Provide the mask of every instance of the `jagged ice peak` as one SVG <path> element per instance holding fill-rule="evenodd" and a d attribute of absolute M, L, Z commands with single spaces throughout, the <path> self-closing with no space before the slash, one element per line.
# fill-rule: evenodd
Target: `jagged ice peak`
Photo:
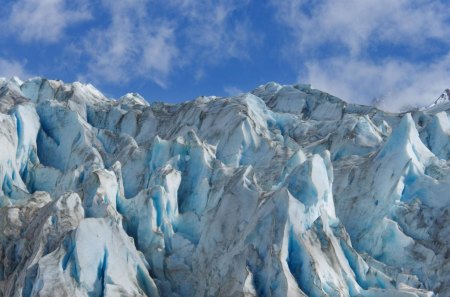
<path fill-rule="evenodd" d="M 107 98 L 91 85 L 34 78 L 26 81 L 0 78 L 0 296 L 421 296 L 448 296 L 450 292 L 449 228 L 450 134 L 448 98 L 428 108 L 402 113 L 388 113 L 373 107 L 352 104 L 307 85 L 282 85 L 272 82 L 258 87 L 250 92 L 230 97 L 202 97 L 180 104 L 148 103 L 140 94 L 130 93 L 116 100 Z"/>

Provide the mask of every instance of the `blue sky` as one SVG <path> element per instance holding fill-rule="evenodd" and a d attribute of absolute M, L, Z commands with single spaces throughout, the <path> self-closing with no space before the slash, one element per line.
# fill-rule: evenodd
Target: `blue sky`
<path fill-rule="evenodd" d="M 381 107 L 395 111 L 406 105 L 425 105 L 437 98 L 444 89 L 450 87 L 450 2 L 442 0 L 282 0 L 202 0 L 81 0 L 77 1 L 59 0 L 5 0 L 0 8 L 0 76 L 19 76 L 23 78 L 42 76 L 69 82 L 77 80 L 92 83 L 108 96 L 117 98 L 128 92 L 139 92 L 147 99 L 174 102 L 189 100 L 199 95 L 228 95 L 250 90 L 268 81 L 276 81 L 283 84 L 306 83 L 352 102 L 368 104 L 381 97 Z"/>

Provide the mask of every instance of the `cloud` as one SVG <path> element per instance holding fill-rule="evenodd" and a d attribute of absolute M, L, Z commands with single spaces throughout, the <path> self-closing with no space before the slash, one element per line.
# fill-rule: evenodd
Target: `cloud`
<path fill-rule="evenodd" d="M 322 45 L 340 45 L 354 55 L 358 54 L 375 43 L 405 44 L 409 46 L 422 45 L 430 39 L 438 39 L 450 44 L 449 38 L 450 28 L 448 24 L 450 17 L 447 12 L 450 6 L 439 1 L 405 0 L 367 0 L 363 1 L 357 0 L 323 0 L 311 5 L 310 1 L 300 0 L 275 1 L 271 1 L 275 7 L 277 20 L 288 27 L 296 38 L 296 45 L 303 50 L 313 50 Z"/>
<path fill-rule="evenodd" d="M 369 104 L 375 99 L 383 98 L 381 107 L 390 110 L 398 110 L 407 105 L 426 105 L 435 98 L 446 88 L 450 87 L 450 61 L 449 57 L 450 49 L 450 15 L 447 13 L 450 5 L 440 1 L 404 0 L 393 1 L 387 0 L 339 0 L 335 1 L 327 0 L 318 1 L 314 4 L 303 0 L 288 0 L 283 2 L 272 1 L 277 20 L 288 29 L 291 45 L 286 45 L 288 54 L 303 62 L 304 73 L 300 77 L 305 78 L 316 87 L 330 92 L 353 102 Z"/>
<path fill-rule="evenodd" d="M 200 57 L 209 64 L 215 64 L 229 58 L 245 59 L 249 56 L 247 52 L 250 44 L 258 40 L 252 33 L 249 22 L 245 16 L 241 14 L 242 10 L 248 5 L 249 1 L 221 0 L 212 1 L 210 0 L 201 1 L 185 0 L 168 0 L 165 5 L 172 11 L 176 13 L 184 25 L 178 26 L 178 31 L 180 39 L 184 41 L 185 50 L 193 56 Z"/>
<path fill-rule="evenodd" d="M 71 67 L 78 69 L 78 76 L 99 83 L 116 83 L 139 79 L 146 81 L 152 81 L 162 87 L 167 87 L 170 77 L 177 70 L 192 74 L 194 80 L 201 80 L 206 67 L 223 63 L 228 59 L 249 59 L 248 50 L 251 38 L 248 20 L 242 12 L 250 0 L 205 0 L 201 1 L 185 0 L 169 0 L 165 1 L 147 0 L 100 0 L 93 2 L 85 0 L 76 1 L 60 0 L 19 0 L 0 8 L 0 12 L 9 15 L 2 24 L 8 29 L 8 36 L 23 42 L 35 42 L 44 46 L 50 43 L 59 43 L 63 49 L 58 65 L 71 61 Z M 69 27 L 88 21 L 92 21 L 74 29 L 78 36 L 67 36 Z"/>
<path fill-rule="evenodd" d="M 30 77 L 30 76 L 25 69 L 24 63 L 12 60 L 8 60 L 1 58 L 0 59 L 0 77 L 4 77 L 9 78 L 15 76 L 22 78 L 22 79 Z"/>
<path fill-rule="evenodd" d="M 393 60 L 388 60 L 378 63 L 364 59 L 344 59 L 340 57 L 307 63 L 309 74 L 309 81 L 313 82 L 313 87 L 320 89 L 347 100 L 363 104 L 372 104 L 377 101 L 380 108 L 390 111 L 397 111 L 402 110 L 406 107 L 416 107 L 425 106 L 431 103 L 441 94 L 443 90 L 450 87 L 450 54 L 434 63 L 416 63 Z"/>
<path fill-rule="evenodd" d="M 91 15 L 85 1 L 46 0 L 19 0 L 12 6 L 8 21 L 8 26 L 19 36 L 22 41 L 29 42 L 33 41 L 56 42 L 62 37 L 66 28 L 77 23 L 90 19 Z"/>
<path fill-rule="evenodd" d="M 110 20 L 106 28 L 97 28 L 91 31 L 83 41 L 83 46 L 90 59 L 89 64 L 89 76 L 100 78 L 110 82 L 126 81 L 132 78 L 141 77 L 147 78 L 164 87 L 167 76 L 173 68 L 173 62 L 179 53 L 175 43 L 174 31 L 170 23 L 152 21 L 147 13 L 147 1 L 103 1 L 104 7 L 109 10 Z"/>
<path fill-rule="evenodd" d="M 163 87 L 167 86 L 170 75 L 177 69 L 193 72 L 192 77 L 197 80 L 202 79 L 203 67 L 221 63 L 230 58 L 244 59 L 248 56 L 246 51 L 249 35 L 246 22 L 234 16 L 246 5 L 246 1 L 210 1 L 170 0 L 163 2 L 149 0 L 127 1 L 102 0 L 102 5 L 108 12 L 110 18 L 106 27 L 95 28 L 83 39 L 83 48 L 89 59 L 87 77 L 97 78 L 115 83 L 137 78 L 149 79 Z"/>
<path fill-rule="evenodd" d="M 225 93 L 229 95 L 229 96 L 233 96 L 238 95 L 243 93 L 245 92 L 235 86 L 225 86 L 224 89 Z"/>

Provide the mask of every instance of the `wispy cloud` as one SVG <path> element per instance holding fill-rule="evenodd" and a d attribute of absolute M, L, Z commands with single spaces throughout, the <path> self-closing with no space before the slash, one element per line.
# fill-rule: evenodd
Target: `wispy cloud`
<path fill-rule="evenodd" d="M 313 5 L 308 1 L 300 0 L 288 0 L 283 2 L 273 1 L 278 21 L 287 27 L 293 39 L 288 53 L 305 60 L 306 76 L 313 85 L 355 102 L 368 103 L 374 98 L 383 97 L 383 109 L 397 110 L 406 105 L 424 105 L 440 94 L 443 89 L 450 86 L 450 81 L 445 81 L 450 75 L 448 51 L 429 58 L 435 44 L 448 49 L 450 45 L 450 17 L 448 13 L 449 5 L 439 1 L 375 0 L 360 1 L 356 0 L 320 1 Z M 404 56 L 405 52 L 413 56 L 423 56 L 419 61 Z M 395 47 L 402 48 L 402 55 L 395 54 Z M 392 49 L 380 53 L 378 49 Z"/>
<path fill-rule="evenodd" d="M 152 80 L 164 87 L 167 76 L 173 68 L 173 62 L 179 53 L 175 43 L 174 30 L 169 23 L 152 21 L 147 12 L 148 1 L 120 1 L 104 0 L 103 4 L 110 14 L 110 20 L 106 28 L 98 28 L 91 31 L 83 41 L 83 46 L 90 59 L 88 76 L 99 77 L 111 82 L 126 81 L 131 78 L 142 77 Z"/>
<path fill-rule="evenodd" d="M 230 96 L 233 96 L 238 95 L 243 93 L 245 92 L 235 86 L 225 86 L 224 89 L 225 93 Z"/>
<path fill-rule="evenodd" d="M 102 0 L 103 6 L 109 13 L 110 21 L 106 27 L 93 29 L 83 40 L 83 47 L 90 60 L 88 77 L 99 78 L 112 82 L 119 82 L 134 78 L 149 79 L 161 86 L 166 87 L 170 75 L 177 69 L 192 69 L 192 76 L 201 79 L 202 68 L 206 65 L 212 65 L 221 63 L 230 58 L 244 59 L 248 56 L 246 50 L 250 34 L 246 22 L 234 17 L 237 12 L 245 6 L 247 2 L 229 1 L 210 1 L 170 0 L 163 3 L 148 0 L 130 1 L 122 1 Z"/>
<path fill-rule="evenodd" d="M 448 13 L 449 5 L 439 1 L 403 0 L 394 1 L 388 0 L 367 0 L 363 1 L 355 0 L 326 0 L 318 1 L 313 4 L 309 1 L 303 0 L 296 0 L 278 1 L 272 0 L 273 4 L 277 11 L 277 20 L 290 28 L 292 33 L 296 38 L 295 46 L 305 50 L 315 50 L 318 46 L 333 43 L 341 45 L 355 55 L 378 42 L 387 42 L 391 44 L 405 44 L 409 46 L 423 44 L 432 38 L 438 39 L 450 44 L 448 37 L 450 33 L 450 28 L 448 24 L 450 17 Z"/>
<path fill-rule="evenodd" d="M 74 24 L 90 19 L 91 15 L 86 2 L 82 1 L 50 0 L 18 0 L 11 8 L 7 26 L 9 26 L 13 32 L 19 35 L 22 41 L 28 42 L 33 41 L 56 42 L 62 37 L 66 28 Z"/>
<path fill-rule="evenodd" d="M 4 77 L 9 78 L 15 76 L 22 78 L 22 79 L 30 77 L 28 73 L 25 68 L 25 63 L 19 62 L 19 61 L 4 59 L 5 58 L 0 58 L 0 77 Z"/>
<path fill-rule="evenodd" d="M 313 87 L 320 89 L 339 96 L 344 99 L 363 104 L 371 104 L 378 100 L 380 108 L 391 111 L 398 111 L 407 107 L 415 107 L 424 106 L 430 103 L 438 97 L 444 89 L 450 87 L 450 54 L 440 60 L 432 63 L 416 63 L 394 60 L 388 60 L 378 63 L 364 59 L 346 59 L 339 57 L 311 62 L 307 64 L 309 72 L 309 80 L 313 83 Z"/>
<path fill-rule="evenodd" d="M 248 51 L 251 39 L 254 44 L 257 38 L 252 33 L 249 22 L 246 17 L 240 14 L 244 8 L 248 5 L 249 1 L 223 0 L 218 0 L 214 1 L 208 0 L 203 1 L 189 0 L 170 0 L 166 2 L 167 7 L 177 14 L 184 24 L 179 24 L 178 31 L 180 39 L 184 41 L 184 46 L 187 52 L 201 58 L 208 63 L 217 63 L 224 59 L 233 58 L 244 59 L 248 57 Z"/>
<path fill-rule="evenodd" d="M 152 81 L 162 87 L 167 87 L 171 76 L 177 70 L 188 72 L 197 80 L 202 80 L 205 67 L 222 64 L 229 59 L 249 59 L 248 47 L 256 40 L 251 36 L 250 23 L 243 13 L 250 0 L 205 0 L 201 1 L 187 0 L 169 0 L 165 1 L 145 0 L 101 0 L 90 2 L 86 0 L 75 1 L 63 0 L 19 0 L 0 7 L 0 11 L 7 16 L 0 25 L 6 28 L 2 35 L 6 34 L 14 40 L 26 43 L 34 42 L 38 44 L 60 44 L 64 52 L 58 61 L 59 65 L 70 59 L 71 67 L 78 69 L 78 76 L 99 83 L 115 83 L 138 79 L 145 81 Z M 70 28 L 82 23 L 76 30 L 77 36 L 69 36 Z"/>
<path fill-rule="evenodd" d="M 15 58 L 9 62 L 0 59 L 7 73 L 27 75 L 22 60 L 27 59 L 32 69 L 73 72 L 72 76 L 107 87 L 119 84 L 140 84 L 147 88 L 155 88 L 153 82 L 164 88 L 169 88 L 174 80 L 186 88 L 200 88 L 203 83 L 212 83 L 209 77 L 216 76 L 215 67 L 227 75 L 236 70 L 237 61 L 244 63 L 248 71 L 254 70 L 253 80 L 258 76 L 266 78 L 275 73 L 273 79 L 298 75 L 299 80 L 351 101 L 366 104 L 383 97 L 382 107 L 391 110 L 399 109 L 405 105 L 426 105 L 450 85 L 449 57 L 450 53 L 450 2 L 442 0 L 431 1 L 421 0 L 321 0 L 315 1 L 299 0 L 269 1 L 271 5 L 253 0 L 98 0 L 94 1 L 44 0 L 16 0 L 0 6 L 0 13 L 5 16 L 0 22 L 0 26 L 5 29 L 0 34 L 11 47 L 6 47 L 4 52 Z M 232 82 L 224 91 L 237 94 L 239 86 Z M 35 46 L 40 46 L 37 56 L 33 51 Z M 61 53 L 55 53 L 56 48 L 62 48 Z M 15 52 L 17 46 L 25 47 Z"/>

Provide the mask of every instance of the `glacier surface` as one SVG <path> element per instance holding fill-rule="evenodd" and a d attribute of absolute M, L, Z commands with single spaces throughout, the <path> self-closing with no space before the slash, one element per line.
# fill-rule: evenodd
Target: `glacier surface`
<path fill-rule="evenodd" d="M 140 94 L 130 93 L 116 100 L 107 98 L 91 85 L 35 78 L 25 81 L 12 78 L 0 80 L 0 296 L 362 296 L 400 296 L 409 297 L 450 296 L 450 150 L 449 91 L 445 92 L 434 104 L 426 108 L 398 114 L 384 112 L 372 107 L 346 103 L 338 98 L 302 84 L 283 86 L 273 82 L 260 86 L 251 92 L 232 97 L 199 97 L 192 101 L 178 104 L 148 103 Z"/>

